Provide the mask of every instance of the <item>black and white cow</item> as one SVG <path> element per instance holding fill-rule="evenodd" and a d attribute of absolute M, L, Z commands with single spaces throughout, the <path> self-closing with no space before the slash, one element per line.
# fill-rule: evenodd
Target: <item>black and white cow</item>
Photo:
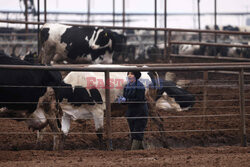
<path fill-rule="evenodd" d="M 126 43 L 126 39 L 124 35 L 115 32 L 108 29 L 89 27 L 83 27 L 71 26 L 60 24 L 45 23 L 41 29 L 40 35 L 41 45 L 42 45 L 40 59 L 41 63 L 46 64 L 50 64 L 51 60 L 56 63 L 66 61 L 69 63 L 88 63 L 92 64 L 97 63 L 112 63 L 113 56 L 114 52 L 119 52 Z"/>
<path fill-rule="evenodd" d="M 70 128 L 71 120 L 86 119 L 93 119 L 95 124 L 95 128 L 97 132 L 102 132 L 103 130 L 104 110 L 105 112 L 106 107 L 104 102 L 106 101 L 105 96 L 105 81 L 103 72 L 70 72 L 64 79 L 64 83 L 68 84 L 68 88 L 67 95 L 65 95 L 65 88 L 64 91 L 63 100 L 60 104 L 63 112 L 62 123 L 62 131 L 66 136 L 69 132 Z M 152 73 L 142 72 L 142 77 L 141 75 L 140 81 L 145 85 L 146 89 L 145 95 L 147 97 L 151 96 L 150 89 L 155 89 L 159 96 L 151 97 L 155 100 L 154 104 L 157 106 L 161 102 L 161 109 L 170 110 L 180 111 L 184 108 L 188 107 L 192 107 L 194 103 L 194 96 L 188 92 L 184 90 L 173 85 L 173 83 L 166 84 L 164 83 L 169 81 L 159 82 L 159 79 L 154 79 L 158 77 L 152 77 Z M 127 82 L 126 78 L 128 74 L 125 72 L 110 72 L 110 99 L 111 103 L 115 103 L 118 96 L 122 95 L 124 86 Z M 126 66 L 118 65 L 89 65 L 89 67 L 117 67 L 122 68 Z M 161 97 L 162 95 L 166 96 L 166 93 L 173 97 L 171 100 L 169 98 Z M 98 136 L 101 142 L 102 135 L 99 134 Z M 183 100 L 180 95 L 184 95 L 185 97 Z M 152 85 L 158 85 L 158 87 L 152 87 Z M 178 100 L 176 104 L 174 98 Z"/>
<path fill-rule="evenodd" d="M 61 84 L 62 78 L 59 72 L 55 72 L 40 70 L 22 70 L 4 69 L 0 69 L 0 108 L 3 108 L 2 112 L 0 112 L 0 117 L 15 118 L 25 118 L 23 120 L 27 121 L 29 128 L 32 128 L 34 130 L 39 130 L 44 128 L 48 123 L 53 132 L 59 132 L 58 123 L 56 117 L 59 117 L 59 115 L 56 104 L 56 94 L 52 87 L 52 86 L 56 86 Z M 0 65 L 33 65 L 26 61 L 21 60 L 17 58 L 10 57 L 4 54 L 0 54 Z M 54 140 L 54 149 L 58 149 L 58 142 Z M 35 118 L 34 120 L 28 118 Z M 43 119 L 37 119 L 38 117 Z M 45 119 L 49 117 L 51 119 Z"/>

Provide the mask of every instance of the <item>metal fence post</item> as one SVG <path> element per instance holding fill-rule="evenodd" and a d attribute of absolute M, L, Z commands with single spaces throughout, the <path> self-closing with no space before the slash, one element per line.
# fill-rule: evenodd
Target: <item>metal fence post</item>
<path fill-rule="evenodd" d="M 168 31 L 168 44 L 167 49 L 165 47 L 165 50 L 167 50 L 167 54 L 166 53 L 167 59 L 167 63 L 170 63 L 171 57 L 170 59 L 171 54 L 170 56 L 171 52 L 171 32 L 173 31 L 169 30 Z"/>
<path fill-rule="evenodd" d="M 242 148 L 247 146 L 246 137 L 246 129 L 245 112 L 245 103 L 244 86 L 244 69 L 242 68 L 239 73 L 239 100 L 240 104 L 239 102 L 240 108 L 240 121 L 241 119 L 240 126 L 241 143 Z"/>
<path fill-rule="evenodd" d="M 107 142 L 107 148 L 108 150 L 112 150 L 113 149 L 112 146 L 112 141 L 111 137 L 112 139 L 111 124 L 111 111 L 110 94 L 110 83 L 109 85 L 110 77 L 110 73 L 107 69 L 107 71 L 105 71 L 105 96 L 106 102 L 105 100 L 106 106 L 106 126 Z"/>
<path fill-rule="evenodd" d="M 205 129 L 206 118 L 205 115 L 206 115 L 207 103 L 207 96 L 208 92 L 207 89 L 208 75 L 208 71 L 204 71 L 203 74 L 203 112 L 204 118 L 203 116 L 204 120 L 203 118 L 203 125 Z"/>

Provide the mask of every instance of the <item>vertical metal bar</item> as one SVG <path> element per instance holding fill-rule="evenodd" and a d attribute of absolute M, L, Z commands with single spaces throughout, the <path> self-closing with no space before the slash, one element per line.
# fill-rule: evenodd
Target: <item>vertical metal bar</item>
<path fill-rule="evenodd" d="M 28 11 L 27 0 L 25 0 L 25 23 L 26 21 L 25 26 L 25 30 L 27 34 L 28 32 L 28 23 L 27 25 L 28 19 Z"/>
<path fill-rule="evenodd" d="M 198 28 L 200 31 L 201 27 L 200 16 L 200 0 L 197 0 L 198 16 Z M 199 42 L 201 42 L 201 34 L 199 31 Z"/>
<path fill-rule="evenodd" d="M 125 0 L 123 0 L 123 5 L 122 7 L 123 11 L 123 15 L 122 13 L 123 16 L 123 20 L 122 18 L 123 22 L 123 27 L 125 27 Z M 124 29 L 123 30 L 124 32 Z"/>
<path fill-rule="evenodd" d="M 244 70 L 243 67 L 239 73 L 239 92 L 240 108 L 240 121 L 241 119 L 240 127 L 241 141 L 241 145 L 242 147 L 246 147 L 247 146 L 246 135 L 246 129 L 245 112 L 245 102 L 244 85 Z"/>
<path fill-rule="evenodd" d="M 155 0 L 155 11 L 154 15 L 155 23 L 155 28 L 157 28 L 157 0 Z M 154 39 L 154 43 L 156 47 L 157 44 L 157 30 L 155 30 Z"/>
<path fill-rule="evenodd" d="M 203 121 L 204 129 L 205 127 L 206 119 L 205 114 L 206 116 L 207 102 L 207 96 L 208 92 L 207 89 L 208 75 L 208 71 L 204 71 L 203 74 L 203 115 L 204 115 L 203 119 L 204 117 Z"/>
<path fill-rule="evenodd" d="M 39 58 L 40 55 L 40 44 L 39 35 L 40 29 L 40 25 L 39 23 L 37 26 L 37 42 L 38 40 L 37 47 L 37 54 Z M 37 18 L 38 24 L 40 21 L 40 0 L 37 0 Z"/>
<path fill-rule="evenodd" d="M 112 146 L 112 142 L 111 121 L 111 111 L 110 94 L 110 83 L 109 85 L 110 77 L 110 73 L 107 69 L 107 71 L 105 71 L 105 88 L 107 89 L 105 89 L 106 109 L 106 126 L 107 132 L 106 130 L 107 136 L 107 144 L 108 150 L 112 150 L 113 149 Z"/>
<path fill-rule="evenodd" d="M 25 32 L 28 33 L 28 22 L 27 24 L 28 20 L 28 7 L 27 0 L 25 0 L 25 23 L 26 21 L 25 26 Z M 27 50 L 25 52 L 29 51 L 28 50 L 28 45 L 26 45 L 25 49 Z M 27 41 L 28 37 L 28 36 L 26 36 L 25 38 Z"/>
<path fill-rule="evenodd" d="M 165 48 L 167 51 L 167 62 L 170 63 L 171 63 L 170 57 L 171 51 L 171 30 L 168 30 L 168 44 L 167 48 Z"/>
<path fill-rule="evenodd" d="M 164 53 L 163 57 L 164 55 L 163 60 L 165 60 L 167 56 L 167 38 L 166 40 L 167 36 L 167 32 L 165 29 L 164 34 Z M 167 28 L 167 4 L 166 0 L 164 0 L 164 28 Z"/>
<path fill-rule="evenodd" d="M 113 26 L 115 26 L 115 0 L 113 0 Z"/>
<path fill-rule="evenodd" d="M 214 0 L 214 28 L 216 31 L 217 21 L 217 0 Z M 214 36 L 214 40 L 216 44 L 217 42 L 217 35 L 215 32 Z"/>
<path fill-rule="evenodd" d="M 44 21 L 46 24 L 47 20 L 47 0 L 44 0 Z"/>
<path fill-rule="evenodd" d="M 91 23 L 90 22 L 90 0 L 87 0 L 87 8 L 88 6 L 87 11 L 87 24 Z"/>

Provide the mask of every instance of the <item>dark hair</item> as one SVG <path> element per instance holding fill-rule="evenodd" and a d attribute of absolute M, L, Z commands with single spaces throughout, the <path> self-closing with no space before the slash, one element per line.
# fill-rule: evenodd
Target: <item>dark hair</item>
<path fill-rule="evenodd" d="M 131 72 L 135 77 L 137 81 L 141 76 L 141 72 L 139 71 L 134 71 L 132 72 L 131 70 Z M 128 71 L 127 76 L 129 73 Z"/>

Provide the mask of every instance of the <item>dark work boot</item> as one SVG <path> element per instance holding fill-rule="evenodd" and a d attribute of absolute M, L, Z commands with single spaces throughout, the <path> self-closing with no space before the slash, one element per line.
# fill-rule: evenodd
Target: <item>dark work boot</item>
<path fill-rule="evenodd" d="M 136 140 L 135 139 L 132 141 L 131 150 L 137 150 L 141 149 L 142 145 L 142 141 Z"/>

